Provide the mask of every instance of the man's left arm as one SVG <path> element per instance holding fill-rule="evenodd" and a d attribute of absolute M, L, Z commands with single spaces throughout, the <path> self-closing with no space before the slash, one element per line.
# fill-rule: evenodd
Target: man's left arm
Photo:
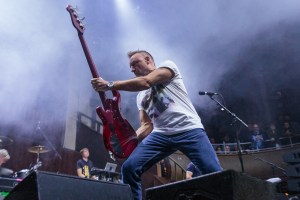
<path fill-rule="evenodd" d="M 148 135 L 150 134 L 153 129 L 153 125 L 151 121 L 151 120 L 147 114 L 144 110 L 140 110 L 139 112 L 139 116 L 141 125 L 136 132 L 138 137 L 138 140 L 141 141 Z"/>

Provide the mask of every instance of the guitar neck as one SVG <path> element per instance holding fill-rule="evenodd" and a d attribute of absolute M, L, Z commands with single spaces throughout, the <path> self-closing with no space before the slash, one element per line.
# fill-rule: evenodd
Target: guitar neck
<path fill-rule="evenodd" d="M 88 63 L 92 74 L 93 78 L 98 78 L 99 76 L 97 71 L 95 65 L 91 56 L 88 48 L 83 35 L 79 33 L 78 35 L 82 46 L 86 57 Z"/>
<path fill-rule="evenodd" d="M 91 72 L 94 79 L 95 78 L 99 78 L 98 71 L 97 73 L 96 67 L 93 60 L 91 56 L 85 40 L 83 34 L 79 33 L 78 34 L 79 38 L 86 58 Z M 105 93 L 100 91 L 99 93 L 98 91 L 101 100 L 104 107 L 106 107 L 105 103 L 106 97 Z"/>

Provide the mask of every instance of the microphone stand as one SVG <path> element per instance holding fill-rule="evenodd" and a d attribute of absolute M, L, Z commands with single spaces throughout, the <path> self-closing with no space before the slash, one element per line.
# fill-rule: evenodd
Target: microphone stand
<path fill-rule="evenodd" d="M 248 127 L 248 125 L 244 122 L 232 112 L 223 105 L 217 100 L 213 98 L 213 95 L 215 94 L 206 94 L 214 101 L 230 115 L 232 116 L 233 120 L 231 124 L 231 125 L 236 124 L 237 120 L 238 121 L 243 125 L 246 127 Z M 242 155 L 240 144 L 239 138 L 240 130 L 236 125 L 236 136 L 238 152 L 238 156 L 241 166 L 242 173 L 244 173 L 244 167 Z"/>
<path fill-rule="evenodd" d="M 50 146 L 53 151 L 55 152 L 56 156 L 58 156 L 59 159 L 62 160 L 62 157 L 61 156 L 53 145 L 49 139 L 44 133 L 45 132 L 41 131 L 40 125 L 40 121 L 38 121 L 38 124 L 36 130 L 41 133 L 44 138 Z"/>

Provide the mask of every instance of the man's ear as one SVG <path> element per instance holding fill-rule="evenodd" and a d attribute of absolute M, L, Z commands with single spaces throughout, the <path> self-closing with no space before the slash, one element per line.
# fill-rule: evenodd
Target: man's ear
<path fill-rule="evenodd" d="M 151 60 L 150 57 L 146 56 L 145 59 L 147 63 L 148 64 L 149 64 Z"/>

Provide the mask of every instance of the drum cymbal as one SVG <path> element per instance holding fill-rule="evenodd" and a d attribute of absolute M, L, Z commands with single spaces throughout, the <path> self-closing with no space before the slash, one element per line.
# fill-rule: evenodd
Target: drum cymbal
<path fill-rule="evenodd" d="M 0 136 L 0 147 L 2 147 L 10 145 L 13 143 L 13 140 L 5 136 Z"/>
<path fill-rule="evenodd" d="M 37 145 L 39 146 L 35 146 L 28 148 L 28 151 L 32 153 L 45 153 L 50 151 L 52 150 L 45 146 Z"/>

